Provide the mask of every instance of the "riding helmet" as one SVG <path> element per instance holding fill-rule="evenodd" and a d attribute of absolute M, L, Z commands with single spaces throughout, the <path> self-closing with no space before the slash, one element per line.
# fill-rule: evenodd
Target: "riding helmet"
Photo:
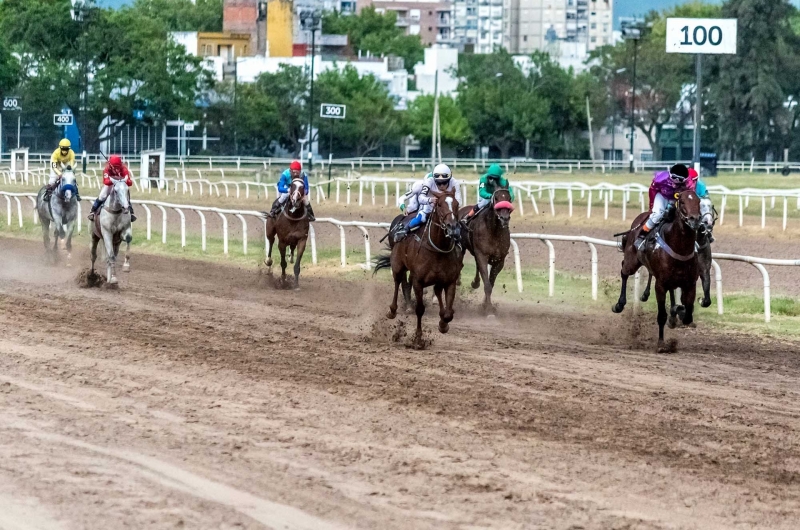
<path fill-rule="evenodd" d="M 443 164 L 438 164 L 433 171 L 433 177 L 436 184 L 444 184 L 449 183 L 452 177 L 452 173 L 450 169 L 447 165 Z"/>
<path fill-rule="evenodd" d="M 66 139 L 62 139 L 59 143 L 59 147 L 63 149 L 67 149 L 71 148 L 71 144 L 70 140 Z"/>
<path fill-rule="evenodd" d="M 675 164 L 669 169 L 670 175 L 670 179 L 679 184 L 683 183 L 689 176 L 688 168 L 683 164 Z"/>
<path fill-rule="evenodd" d="M 290 163 L 289 169 L 293 171 L 301 171 L 302 169 L 302 164 L 297 160 L 295 160 Z"/>

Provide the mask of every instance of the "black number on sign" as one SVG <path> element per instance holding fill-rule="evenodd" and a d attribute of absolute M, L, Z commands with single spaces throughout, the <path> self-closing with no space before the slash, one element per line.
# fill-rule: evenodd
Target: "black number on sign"
<path fill-rule="evenodd" d="M 721 28 L 717 26 L 712 26 L 709 31 L 708 36 L 709 43 L 717 47 L 722 41 L 722 32 Z M 715 30 L 718 36 L 715 40 Z"/>
<path fill-rule="evenodd" d="M 701 46 L 705 44 L 707 39 L 707 30 L 702 26 L 697 26 L 694 30 L 693 35 L 693 39 L 695 44 Z M 702 32 L 702 40 L 698 38 L 698 32 Z"/>
<path fill-rule="evenodd" d="M 679 44 L 684 45 L 689 45 L 693 44 L 689 41 L 689 28 L 690 27 L 686 26 L 681 29 L 681 30 L 684 34 L 684 38 L 682 42 Z"/>

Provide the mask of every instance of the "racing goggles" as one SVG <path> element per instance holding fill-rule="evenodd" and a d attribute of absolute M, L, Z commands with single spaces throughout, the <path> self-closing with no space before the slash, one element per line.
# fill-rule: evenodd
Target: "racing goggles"
<path fill-rule="evenodd" d="M 451 175 L 447 174 L 435 174 L 433 175 L 434 181 L 438 184 L 446 183 L 451 180 Z"/>
<path fill-rule="evenodd" d="M 683 176 L 670 173 L 670 179 L 674 182 L 680 184 L 684 183 L 687 179 L 687 178 Z"/>

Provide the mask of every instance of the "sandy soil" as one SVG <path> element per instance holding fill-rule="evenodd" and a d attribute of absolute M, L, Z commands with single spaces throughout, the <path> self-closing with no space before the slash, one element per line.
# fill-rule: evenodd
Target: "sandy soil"
<path fill-rule="evenodd" d="M 309 276 L 300 292 L 266 289 L 252 270 L 174 259 L 137 256 L 119 291 L 79 289 L 73 282 L 78 270 L 45 268 L 36 243 L 0 239 L 0 522 L 2 528 L 493 528 L 607 529 L 612 528 L 796 528 L 800 513 L 800 406 L 796 382 L 800 373 L 797 344 L 696 330 L 672 331 L 680 344 L 675 355 L 652 354 L 655 327 L 651 322 L 627 324 L 627 316 L 587 314 L 530 306 L 505 306 L 497 320 L 484 320 L 467 303 L 460 303 L 449 335 L 431 335 L 433 347 L 421 352 L 405 348 L 403 335 L 412 320 L 391 324 L 382 318 L 389 300 L 385 281 L 346 282 Z M 434 316 L 424 322 L 433 331 Z"/>

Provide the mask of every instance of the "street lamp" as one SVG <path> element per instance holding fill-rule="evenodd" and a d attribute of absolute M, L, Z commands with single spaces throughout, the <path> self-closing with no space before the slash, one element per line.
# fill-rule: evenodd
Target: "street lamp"
<path fill-rule="evenodd" d="M 88 58 L 86 24 L 92 10 L 96 8 L 95 0 L 71 0 L 72 6 L 70 13 L 73 20 L 81 24 L 82 32 L 81 52 L 83 63 L 83 82 L 84 84 L 81 104 L 82 108 L 80 114 L 81 119 L 80 122 L 81 131 L 80 135 L 81 141 L 83 171 L 85 174 L 87 167 L 86 132 L 86 125 L 88 110 L 88 91 L 89 87 L 88 74 Z"/>
<path fill-rule="evenodd" d="M 320 30 L 321 16 L 319 12 L 315 10 L 303 10 L 300 14 L 301 29 L 311 32 L 311 56 L 310 79 L 310 94 L 308 106 L 309 108 L 308 134 L 308 153 L 309 163 L 313 160 L 312 147 L 312 137 L 314 106 L 314 75 L 315 53 L 315 37 L 317 30 Z"/>
<path fill-rule="evenodd" d="M 621 19 L 621 29 L 622 37 L 626 40 L 632 40 L 634 44 L 634 58 L 633 67 L 632 90 L 631 98 L 632 98 L 630 117 L 630 142 L 629 169 L 630 173 L 634 173 L 634 156 L 635 120 L 636 90 L 636 73 L 638 50 L 638 43 L 642 36 L 643 30 L 641 21 L 633 18 Z"/>

